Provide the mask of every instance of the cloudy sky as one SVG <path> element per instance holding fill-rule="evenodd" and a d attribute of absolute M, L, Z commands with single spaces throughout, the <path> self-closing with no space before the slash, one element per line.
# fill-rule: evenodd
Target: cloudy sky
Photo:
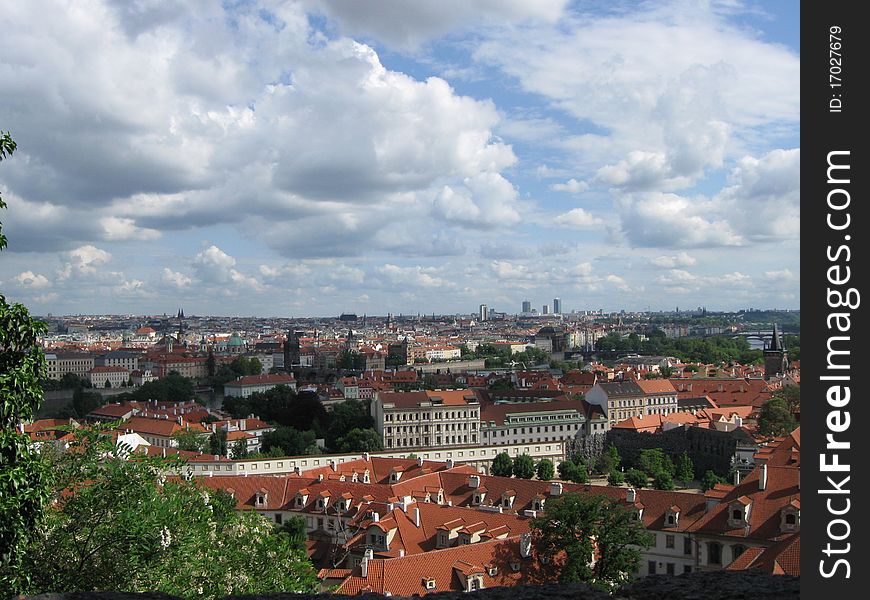
<path fill-rule="evenodd" d="M 189 0 L 0 0 L 0 130 L 10 130 L 20 149 L 0 166 L 0 190 L 9 207 L 0 218 L 10 246 L 0 257 L 0 291 L 39 314 L 174 312 L 181 305 L 187 314 L 307 315 L 472 312 L 480 304 L 515 313 L 526 298 L 538 308 L 560 296 L 565 310 L 780 307 L 799 308 L 799 5 L 789 0 L 726 0 L 655 2 L 520 0 L 193 1 Z"/>

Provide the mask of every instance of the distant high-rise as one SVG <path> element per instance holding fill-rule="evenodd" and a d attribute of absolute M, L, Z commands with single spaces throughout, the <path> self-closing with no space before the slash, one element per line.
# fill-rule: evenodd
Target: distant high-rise
<path fill-rule="evenodd" d="M 481 304 L 479 307 L 479 321 L 486 321 L 488 317 L 488 306 L 485 304 Z"/>
<path fill-rule="evenodd" d="M 549 305 L 545 304 L 542 307 L 542 314 L 545 315 L 550 314 L 550 309 Z"/>
<path fill-rule="evenodd" d="M 531 307 L 531 301 L 525 299 L 522 303 L 522 313 L 531 313 L 532 308 Z"/>
<path fill-rule="evenodd" d="M 562 314 L 562 311 L 561 302 L 560 298 L 554 298 L 553 303 L 553 313 L 556 314 Z"/>

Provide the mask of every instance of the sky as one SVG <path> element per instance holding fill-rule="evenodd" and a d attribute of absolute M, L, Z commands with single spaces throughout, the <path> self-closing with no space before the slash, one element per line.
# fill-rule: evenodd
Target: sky
<path fill-rule="evenodd" d="M 10 132 L 19 149 L 0 165 L 0 193 L 9 206 L 0 217 L 9 246 L 0 256 L 0 292 L 38 314 L 160 314 L 184 308 L 186 314 L 296 317 L 359 314 L 473 313 L 480 304 L 515 314 L 525 299 L 538 309 L 560 297 L 564 311 L 778 308 L 799 309 L 799 282 L 799 3 L 785 0 L 751 1 L 383 0 L 214 1 L 194 0 L 0 0 L 0 130 Z"/>

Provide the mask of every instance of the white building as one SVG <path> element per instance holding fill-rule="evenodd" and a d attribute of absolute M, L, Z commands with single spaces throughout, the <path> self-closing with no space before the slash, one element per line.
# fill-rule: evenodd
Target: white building
<path fill-rule="evenodd" d="M 247 397 L 256 392 L 265 392 L 280 385 L 284 385 L 296 391 L 296 383 L 294 377 L 289 374 L 273 374 L 271 375 L 258 375 L 241 377 L 224 385 L 224 395 L 235 397 Z"/>
<path fill-rule="evenodd" d="M 378 393 L 370 406 L 377 430 L 382 436 L 385 449 L 422 447 L 437 448 L 479 444 L 480 406 L 477 396 L 470 390 L 437 390 L 431 391 Z"/>

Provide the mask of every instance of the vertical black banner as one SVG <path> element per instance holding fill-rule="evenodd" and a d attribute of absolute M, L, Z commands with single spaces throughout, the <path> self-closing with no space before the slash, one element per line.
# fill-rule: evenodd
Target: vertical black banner
<path fill-rule="evenodd" d="M 802 327 L 801 334 L 801 461 L 802 465 L 801 580 L 803 598 L 865 598 L 867 593 L 869 542 L 866 538 L 870 501 L 868 460 L 870 456 L 870 435 L 864 374 L 868 340 L 866 333 L 866 278 L 869 267 L 867 236 L 870 220 L 864 207 L 870 168 L 867 158 L 868 134 L 864 116 L 868 108 L 865 75 L 869 63 L 867 22 L 859 16 L 863 3 L 840 1 L 803 3 L 801 15 L 801 217 L 802 221 L 801 262 Z"/>

